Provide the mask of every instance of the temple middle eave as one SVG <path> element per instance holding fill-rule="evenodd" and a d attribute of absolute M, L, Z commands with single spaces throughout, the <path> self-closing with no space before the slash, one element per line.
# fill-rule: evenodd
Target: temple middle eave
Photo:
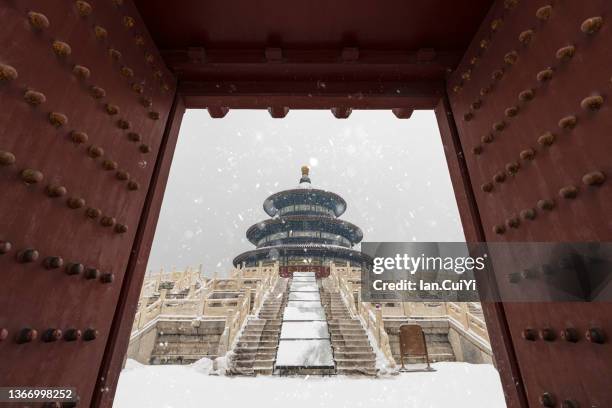
<path fill-rule="evenodd" d="M 350 243 L 349 247 L 358 243 L 363 239 L 363 232 L 359 227 L 347 221 L 338 219 L 307 215 L 296 215 L 266 220 L 253 225 L 247 230 L 246 235 L 248 240 L 255 245 L 260 245 L 261 240 L 279 233 L 287 233 L 286 236 L 278 237 L 277 240 L 301 237 L 299 233 L 308 231 L 334 234 L 344 238 Z M 313 239 L 317 236 L 309 236 Z"/>

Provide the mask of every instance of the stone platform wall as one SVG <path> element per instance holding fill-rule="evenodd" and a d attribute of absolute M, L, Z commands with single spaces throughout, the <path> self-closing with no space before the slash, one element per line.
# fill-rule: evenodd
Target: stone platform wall
<path fill-rule="evenodd" d="M 144 364 L 188 364 L 205 357 L 213 359 L 218 357 L 219 343 L 225 327 L 225 320 L 200 320 L 159 320 L 133 338 L 128 349 L 128 357 L 136 360 Z"/>

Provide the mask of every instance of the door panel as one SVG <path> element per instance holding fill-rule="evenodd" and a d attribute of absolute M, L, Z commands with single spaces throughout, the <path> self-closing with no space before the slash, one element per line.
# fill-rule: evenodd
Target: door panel
<path fill-rule="evenodd" d="M 0 150 L 4 152 L 5 164 L 0 166 L 0 186 L 2 190 L 0 240 L 11 244 L 0 257 L 0 327 L 6 330 L 7 338 L 0 342 L 1 384 L 27 386 L 71 386 L 77 388 L 82 406 L 89 406 L 97 378 L 138 225 L 174 94 L 174 79 L 166 70 L 132 4 L 119 1 L 96 1 L 83 2 L 49 1 L 0 1 L 0 44 L 0 58 L 5 74 L 0 86 Z M 28 342 L 26 329 L 37 330 L 38 337 Z M 80 331 L 81 337 L 73 340 L 71 329 Z"/>
<path fill-rule="evenodd" d="M 612 139 L 608 136 L 612 125 L 610 101 L 612 66 L 612 26 L 610 22 L 612 3 L 603 0 L 571 1 L 507 1 L 497 2 L 474 39 L 458 69 L 448 80 L 448 92 L 485 237 L 489 241 L 612 241 L 612 187 L 605 177 L 612 174 Z M 581 406 L 610 406 L 612 402 L 608 379 L 612 373 L 612 350 L 609 339 L 602 344 L 587 340 L 587 329 L 598 328 L 609 336 L 612 332 L 612 306 L 607 303 L 576 303 L 534 304 L 505 303 L 503 307 L 516 357 L 530 406 L 541 406 L 542 395 L 548 393 L 559 405 L 566 400 L 576 401 Z M 553 329 L 555 339 L 530 341 L 523 338 L 523 330 Z M 578 334 L 578 342 L 565 341 L 560 336 L 560 330 L 574 328 Z M 525 217 L 524 211 L 530 209 L 536 218 Z"/>

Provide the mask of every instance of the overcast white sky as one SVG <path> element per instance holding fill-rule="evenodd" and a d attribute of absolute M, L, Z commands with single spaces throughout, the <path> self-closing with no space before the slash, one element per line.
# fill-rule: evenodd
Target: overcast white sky
<path fill-rule="evenodd" d="M 262 209 L 262 203 L 269 194 L 297 186 L 300 175 L 300 167 L 305 164 L 311 167 L 310 175 L 314 187 L 330 190 L 344 197 L 348 204 L 346 213 L 341 217 L 363 228 L 365 241 L 464 241 L 463 233 L 434 114 L 429 111 L 418 111 L 408 120 L 399 120 L 389 111 L 354 111 L 348 119 L 338 120 L 328 111 L 292 111 L 283 119 L 272 119 L 266 111 L 245 111 L 231 110 L 224 119 L 211 119 L 205 110 L 189 110 L 184 118 L 148 266 L 149 270 L 181 268 L 203 264 L 205 274 L 210 277 L 215 269 L 222 276 L 232 268 L 231 260 L 239 253 L 254 247 L 244 238 L 248 227 L 268 217 Z"/>

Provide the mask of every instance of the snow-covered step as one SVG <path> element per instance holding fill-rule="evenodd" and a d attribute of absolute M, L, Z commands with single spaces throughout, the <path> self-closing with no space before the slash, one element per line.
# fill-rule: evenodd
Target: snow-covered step
<path fill-rule="evenodd" d="M 331 319 L 341 319 L 348 320 L 352 317 L 348 311 L 332 311 L 328 309 L 326 311 L 328 315 Z"/>
<path fill-rule="evenodd" d="M 256 340 L 242 340 L 242 339 L 237 343 L 237 347 L 254 347 L 258 346 L 265 347 L 275 347 L 278 345 L 278 341 Z"/>
<path fill-rule="evenodd" d="M 259 346 L 251 347 L 247 346 L 237 347 L 234 349 L 234 353 L 237 354 L 245 353 L 262 352 L 272 352 L 276 353 L 277 348 L 276 344 L 275 346 Z"/>
<path fill-rule="evenodd" d="M 278 334 L 270 335 L 248 335 L 248 334 L 242 336 L 240 341 L 243 342 L 257 341 L 258 342 L 273 342 L 277 341 L 279 337 Z"/>
<path fill-rule="evenodd" d="M 234 361 L 261 361 L 274 360 L 276 356 L 276 349 L 272 352 L 268 353 L 259 353 L 261 352 L 254 353 L 239 353 L 234 356 Z"/>
<path fill-rule="evenodd" d="M 369 341 L 368 336 L 368 335 L 362 332 L 361 334 L 332 334 L 331 336 L 332 340 L 355 341 Z"/>
<path fill-rule="evenodd" d="M 369 370 L 376 370 L 376 363 L 375 359 L 368 359 L 350 358 L 346 359 L 342 358 L 335 358 L 336 365 L 338 369 L 353 369 L 353 368 Z"/>
<path fill-rule="evenodd" d="M 280 311 L 279 312 L 269 313 L 260 313 L 259 317 L 262 319 L 273 319 L 279 317 L 280 314 L 282 314 Z"/>
<path fill-rule="evenodd" d="M 330 328 L 330 330 L 349 330 L 358 329 L 362 328 L 361 323 L 357 320 L 348 320 L 338 323 L 340 322 L 328 320 L 328 325 Z"/>
<path fill-rule="evenodd" d="M 357 347 L 371 347 L 369 340 L 348 340 L 344 339 L 332 338 L 334 349 L 344 348 Z"/>
<path fill-rule="evenodd" d="M 363 334 L 363 328 L 359 326 L 350 326 L 346 325 L 348 326 L 330 326 L 330 332 L 333 334 L 343 334 L 348 335 Z"/>
<path fill-rule="evenodd" d="M 334 356 L 336 361 L 343 360 L 352 360 L 350 359 L 359 360 L 371 360 L 374 356 L 375 361 L 375 356 L 372 350 L 362 351 L 355 351 L 348 349 L 352 351 L 343 351 L 334 349 Z"/>
<path fill-rule="evenodd" d="M 249 320 L 248 325 L 253 327 L 262 326 L 279 325 L 282 323 L 282 319 L 251 319 L 253 320 Z"/>
<path fill-rule="evenodd" d="M 270 329 L 262 330 L 255 328 L 247 328 L 243 331 L 243 335 L 260 336 L 269 336 L 274 335 L 278 333 L 280 329 L 280 327 L 279 327 L 275 329 Z"/>
<path fill-rule="evenodd" d="M 274 363 L 274 358 L 270 359 L 264 360 L 247 360 L 249 361 L 239 360 L 234 362 L 235 367 L 240 368 L 244 368 L 248 367 L 255 368 L 265 368 L 272 367 Z"/>
<path fill-rule="evenodd" d="M 181 354 L 179 355 L 171 355 L 157 356 L 151 357 L 150 364 L 153 365 L 185 365 L 195 363 L 202 358 L 198 355 L 193 355 L 193 356 Z"/>
<path fill-rule="evenodd" d="M 336 371 L 338 375 L 357 376 L 377 376 L 377 369 L 375 368 L 348 367 L 347 367 L 337 367 Z"/>
<path fill-rule="evenodd" d="M 334 354 L 339 353 L 373 353 L 373 348 L 369 345 L 349 345 L 335 344 L 333 348 Z"/>

